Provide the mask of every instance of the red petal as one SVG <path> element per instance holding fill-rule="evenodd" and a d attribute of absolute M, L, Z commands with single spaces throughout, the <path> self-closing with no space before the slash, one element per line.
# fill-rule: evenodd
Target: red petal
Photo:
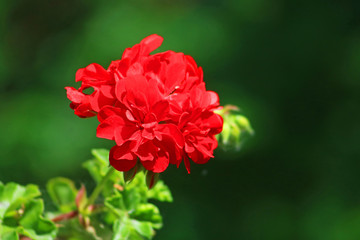
<path fill-rule="evenodd" d="M 188 157 L 185 153 L 184 156 L 185 154 L 184 159 L 184 161 L 185 167 L 189 175 L 190 173 L 190 162 Z"/>
<path fill-rule="evenodd" d="M 115 146 L 110 150 L 109 159 L 111 165 L 116 169 L 120 171 L 128 171 L 134 167 L 136 165 L 137 159 L 136 155 L 129 151 L 130 145 L 134 144 L 130 141 L 129 141 L 127 142 L 121 146 Z"/>
<path fill-rule="evenodd" d="M 137 76 L 128 77 L 123 80 L 124 86 L 120 85 L 120 82 L 117 83 L 117 91 L 116 95 L 119 100 L 122 96 L 124 102 L 128 108 L 133 109 L 134 107 L 140 109 L 145 113 L 149 112 L 150 107 L 162 99 L 162 97 L 157 86 L 158 84 L 157 80 L 151 79 L 148 81 L 145 77 L 140 75 L 135 75 Z M 126 92 L 123 91 L 124 87 Z"/>
<path fill-rule="evenodd" d="M 89 65 L 85 68 L 79 69 L 76 73 L 76 82 L 81 81 L 91 86 L 96 85 L 103 84 L 107 82 L 111 82 L 112 80 L 111 74 L 107 71 L 100 65 L 95 63 Z"/>
<path fill-rule="evenodd" d="M 172 93 L 175 89 L 180 88 L 182 83 L 185 79 L 185 74 L 186 66 L 184 62 L 184 54 L 182 53 L 175 53 L 177 54 L 172 54 L 172 55 L 169 60 L 170 62 L 167 67 L 166 70 L 166 75 L 162 77 L 163 81 L 165 81 L 164 83 L 166 91 L 165 93 L 168 94 Z"/>
<path fill-rule="evenodd" d="M 122 116 L 123 116 L 123 110 L 119 108 L 111 106 L 106 106 L 101 109 L 101 110 L 98 114 L 98 118 L 99 122 L 103 122 L 103 121 L 111 116 L 117 115 Z"/>
<path fill-rule="evenodd" d="M 155 34 L 153 34 L 143 39 L 140 43 L 135 45 L 131 48 L 126 48 L 122 56 L 122 60 L 127 58 L 131 60 L 131 62 L 137 61 L 140 56 L 145 56 L 149 55 L 149 53 L 153 51 L 157 48 L 162 44 L 163 39 L 162 37 Z"/>
<path fill-rule="evenodd" d="M 136 154 L 142 162 L 143 161 L 154 161 L 155 158 L 158 151 L 159 151 L 158 147 L 153 144 L 153 141 L 145 141 L 147 142 L 143 142 L 136 152 Z"/>
<path fill-rule="evenodd" d="M 125 142 L 129 140 L 141 141 L 140 140 L 140 132 L 136 126 L 137 125 L 125 125 L 115 128 L 114 134 L 115 136 L 115 141 L 117 145 L 121 145 Z"/>
<path fill-rule="evenodd" d="M 210 157 L 205 155 L 198 151 L 193 151 L 195 152 L 191 153 L 188 154 L 192 161 L 193 161 L 198 164 L 204 164 L 208 162 L 210 158 Z"/>
<path fill-rule="evenodd" d="M 182 157 L 183 149 L 178 147 L 176 143 L 175 145 L 173 138 L 171 136 L 167 135 L 163 135 L 163 136 L 162 140 L 158 141 L 155 141 L 162 151 L 166 151 L 169 156 L 169 161 L 171 164 L 175 164 L 178 165 L 181 163 L 183 156 Z"/>
<path fill-rule="evenodd" d="M 143 69 L 143 65 L 138 62 L 135 62 L 135 63 L 131 65 L 128 69 L 127 73 L 126 74 L 128 77 L 138 75 L 143 75 L 144 70 Z"/>
<path fill-rule="evenodd" d="M 223 118 L 219 115 L 213 112 L 209 112 L 211 113 L 204 119 L 202 119 L 202 122 L 201 129 L 210 129 L 209 134 L 217 134 L 221 132 L 223 127 Z"/>
<path fill-rule="evenodd" d="M 89 103 L 85 103 L 87 104 L 82 104 L 75 106 L 72 104 L 70 104 L 71 108 L 74 109 L 74 113 L 78 116 L 82 118 L 86 118 L 95 116 L 96 114 L 97 113 L 93 112 Z"/>
<path fill-rule="evenodd" d="M 85 96 L 86 95 L 76 89 L 72 87 L 65 87 L 65 88 L 67 92 L 67 98 L 71 101 L 76 103 L 80 103 L 84 100 Z"/>
<path fill-rule="evenodd" d="M 162 101 L 159 101 L 152 106 L 150 112 L 154 114 L 158 122 L 165 120 L 168 114 L 169 110 L 169 102 L 165 100 L 160 100 Z"/>
<path fill-rule="evenodd" d="M 126 110 L 121 109 L 114 107 L 105 107 L 99 112 L 98 116 L 100 123 L 97 129 L 97 137 L 104 138 L 116 141 L 117 145 L 121 145 L 125 142 L 129 140 L 139 139 L 139 134 L 134 134 L 139 130 L 135 122 L 130 122 L 126 116 Z"/>
<path fill-rule="evenodd" d="M 149 91 L 148 86 L 147 79 L 142 76 L 137 75 L 137 76 L 128 77 L 124 79 L 124 81 L 126 92 L 125 98 L 127 99 L 129 103 L 135 104 L 138 107 L 142 109 L 145 108 L 148 112 L 148 103 L 146 95 L 146 92 Z"/>
<path fill-rule="evenodd" d="M 153 34 L 143 39 L 140 43 L 140 44 L 142 48 L 142 55 L 147 55 L 159 47 L 160 47 L 163 41 L 163 38 L 160 36 L 156 34 Z"/>
<path fill-rule="evenodd" d="M 157 154 L 156 158 L 152 161 L 141 161 L 141 162 L 146 169 L 155 173 L 159 173 L 165 171 L 169 164 L 169 157 L 167 153 L 163 151 L 159 151 Z"/>
<path fill-rule="evenodd" d="M 205 92 L 207 93 L 209 100 L 209 107 L 214 108 L 218 106 L 219 106 L 219 97 L 217 93 L 213 91 L 209 91 Z"/>
<path fill-rule="evenodd" d="M 175 142 L 179 148 L 182 148 L 184 145 L 184 138 L 182 134 L 176 125 L 172 124 L 159 124 L 155 130 L 157 132 L 156 135 L 158 134 L 165 135 L 169 136 Z"/>
<path fill-rule="evenodd" d="M 104 120 L 103 122 L 98 125 L 97 130 L 96 136 L 100 138 L 103 138 L 111 140 L 115 140 L 115 133 L 116 129 L 120 128 L 121 126 L 125 125 L 124 121 L 123 120 L 120 116 L 116 115 L 113 115 Z"/>

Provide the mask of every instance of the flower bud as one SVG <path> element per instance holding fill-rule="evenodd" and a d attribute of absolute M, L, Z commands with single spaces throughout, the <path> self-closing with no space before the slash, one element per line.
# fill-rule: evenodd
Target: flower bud
<path fill-rule="evenodd" d="M 245 139 L 249 136 L 253 135 L 254 133 L 249 121 L 245 116 L 239 114 L 239 108 L 235 106 L 231 105 L 227 105 L 220 109 L 215 112 L 222 116 L 224 121 L 223 125 L 223 129 L 221 134 L 217 135 L 218 140 L 221 145 L 226 149 L 230 149 L 234 148 L 239 151 Z"/>
<path fill-rule="evenodd" d="M 146 176 L 146 183 L 148 187 L 149 190 L 153 188 L 155 186 L 159 179 L 159 173 L 155 173 L 150 171 L 147 171 Z"/>

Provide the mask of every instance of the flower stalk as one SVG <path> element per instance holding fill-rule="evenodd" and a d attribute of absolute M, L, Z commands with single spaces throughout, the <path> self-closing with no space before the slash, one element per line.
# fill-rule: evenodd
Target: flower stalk
<path fill-rule="evenodd" d="M 116 170 L 112 167 L 109 167 L 109 168 L 106 174 L 102 179 L 100 182 L 93 191 L 90 196 L 84 208 L 84 209 L 88 209 L 88 207 L 92 205 L 95 201 L 105 185 L 106 182 L 111 176 L 114 172 Z"/>

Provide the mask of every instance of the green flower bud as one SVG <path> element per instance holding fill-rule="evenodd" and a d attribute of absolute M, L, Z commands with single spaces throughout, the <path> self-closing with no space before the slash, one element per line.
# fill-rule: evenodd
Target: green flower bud
<path fill-rule="evenodd" d="M 238 113 L 240 112 L 238 107 L 231 105 L 227 105 L 220 109 L 215 112 L 222 116 L 224 121 L 223 125 L 223 129 L 221 133 L 217 137 L 220 144 L 226 149 L 231 149 L 235 148 L 236 150 L 240 149 L 245 139 L 254 134 L 253 130 L 248 119 L 244 116 Z"/>

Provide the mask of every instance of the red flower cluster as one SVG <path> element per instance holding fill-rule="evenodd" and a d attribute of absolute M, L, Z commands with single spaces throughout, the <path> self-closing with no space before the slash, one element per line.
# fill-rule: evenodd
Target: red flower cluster
<path fill-rule="evenodd" d="M 219 99 L 216 93 L 205 89 L 202 68 L 197 65 L 191 56 L 169 51 L 150 55 L 150 53 L 161 45 L 163 38 L 157 35 L 151 35 L 142 40 L 139 44 L 125 50 L 120 60 L 113 61 L 107 70 L 95 63 L 77 71 L 75 80 L 82 83 L 80 88 L 66 87 L 68 98 L 72 101 L 70 106 L 79 117 L 91 117 L 97 115 L 100 124 L 97 129 L 97 137 L 115 140 L 116 144 L 110 151 L 110 164 L 119 171 L 127 171 L 135 167 L 138 161 L 148 170 L 157 173 L 162 172 L 171 164 L 179 165 L 183 159 L 187 170 L 190 174 L 190 164 L 189 159 L 199 164 L 206 163 L 213 155 L 213 151 L 217 146 L 215 135 L 221 132 L 223 124 L 222 117 L 213 112 L 219 105 Z M 85 94 L 84 90 L 91 88 L 95 91 L 90 94 Z"/>

